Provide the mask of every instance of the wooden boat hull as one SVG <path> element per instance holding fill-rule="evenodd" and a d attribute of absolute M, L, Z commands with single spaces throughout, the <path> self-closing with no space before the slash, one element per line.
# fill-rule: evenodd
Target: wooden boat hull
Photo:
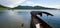
<path fill-rule="evenodd" d="M 53 28 L 43 20 L 40 17 L 36 16 L 39 12 L 36 13 L 36 12 L 33 12 L 33 11 L 31 12 L 31 28 L 36 28 L 36 24 L 38 24 L 39 23 L 40 24 L 40 28 Z M 41 12 L 40 13 L 41 13 Z"/>

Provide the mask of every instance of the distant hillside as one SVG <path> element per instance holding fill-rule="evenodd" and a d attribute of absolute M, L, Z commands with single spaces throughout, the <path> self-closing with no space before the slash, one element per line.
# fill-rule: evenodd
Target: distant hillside
<path fill-rule="evenodd" d="M 0 10 L 4 10 L 7 9 L 7 8 L 1 5 L 0 6 Z"/>
<path fill-rule="evenodd" d="M 1 5 L 0 4 L 0 8 L 7 8 L 5 7 Z"/>
<path fill-rule="evenodd" d="M 53 9 L 55 8 L 50 8 L 39 6 L 33 6 L 35 7 L 31 6 L 18 6 L 12 9 Z"/>
<path fill-rule="evenodd" d="M 18 6 L 14 8 L 10 8 L 13 9 L 56 9 L 54 8 L 50 8 L 39 6 L 33 6 L 35 7 L 31 6 Z M 4 10 L 8 8 L 1 5 L 0 6 L 0 10 Z"/>

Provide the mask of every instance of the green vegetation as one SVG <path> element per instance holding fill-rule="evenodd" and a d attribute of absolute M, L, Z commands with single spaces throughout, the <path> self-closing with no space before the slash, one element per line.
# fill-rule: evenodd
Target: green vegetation
<path fill-rule="evenodd" d="M 6 10 L 7 8 L 1 5 L 0 6 L 0 10 Z"/>
<path fill-rule="evenodd" d="M 50 8 L 39 6 L 33 6 L 35 7 L 31 6 L 19 6 L 12 9 L 53 9 L 55 8 Z"/>
<path fill-rule="evenodd" d="M 10 8 L 14 10 L 17 9 L 53 9 L 55 8 L 50 8 L 39 6 L 33 6 L 35 7 L 31 6 L 18 6 L 14 8 Z M 7 10 L 7 7 L 1 6 L 0 4 L 0 10 Z"/>

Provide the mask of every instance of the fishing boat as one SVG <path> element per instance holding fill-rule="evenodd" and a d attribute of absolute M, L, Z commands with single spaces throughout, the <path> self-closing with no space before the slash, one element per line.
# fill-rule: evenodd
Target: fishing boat
<path fill-rule="evenodd" d="M 42 15 L 42 13 L 46 14 L 47 16 L 51 15 L 49 16 L 53 16 L 53 15 L 47 12 L 41 11 L 32 11 L 31 14 L 31 25 L 30 23 L 31 27 L 29 28 L 52 28 L 52 26 L 51 26 L 39 17 L 37 15 L 43 16 Z"/>

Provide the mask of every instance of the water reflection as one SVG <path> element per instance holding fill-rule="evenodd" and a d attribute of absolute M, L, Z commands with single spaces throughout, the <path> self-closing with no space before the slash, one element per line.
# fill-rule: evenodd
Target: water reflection
<path fill-rule="evenodd" d="M 24 24 L 23 28 L 30 28 L 30 24 L 31 16 L 30 14 L 31 10 L 29 11 L 30 10 L 25 11 L 27 10 L 20 11 L 22 10 L 12 10 L 14 11 L 10 10 L 3 10 L 5 11 L 0 11 L 0 28 L 21 28 L 21 24 Z M 52 28 L 60 28 L 60 12 L 59 14 L 60 10 L 37 10 L 39 11 L 43 11 L 48 12 L 54 15 L 52 18 L 52 16 L 48 16 L 48 18 L 44 13 L 43 16 L 41 18 L 52 26 L 54 27 Z"/>
<path fill-rule="evenodd" d="M 0 15 L 4 13 L 5 12 L 1 12 L 0 10 Z"/>
<path fill-rule="evenodd" d="M 15 12 L 11 10 L 7 12 L 10 14 L 8 15 L 14 15 Z"/>

